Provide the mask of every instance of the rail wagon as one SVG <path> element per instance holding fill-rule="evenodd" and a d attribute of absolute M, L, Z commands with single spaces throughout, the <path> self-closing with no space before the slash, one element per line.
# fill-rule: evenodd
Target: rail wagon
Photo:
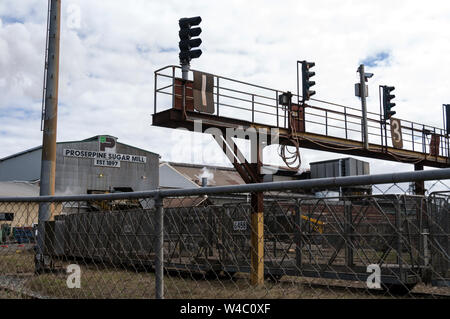
<path fill-rule="evenodd" d="M 331 199 L 318 198 L 266 200 L 264 206 L 264 253 L 265 273 L 268 278 L 278 279 L 284 276 L 296 276 L 365 281 L 369 275 L 367 267 L 375 264 L 380 266 L 382 285 L 411 288 L 420 281 L 442 285 L 448 283 L 448 196 L 430 201 L 421 196 L 382 195 Z M 251 231 L 251 205 L 246 202 L 235 202 L 228 204 L 218 205 L 208 204 L 192 207 L 174 207 L 164 209 L 164 266 L 169 270 L 196 272 L 216 275 L 225 274 L 232 277 L 237 272 L 250 273 Z M 129 209 L 73 213 L 59 218 L 55 232 L 57 238 L 64 238 L 64 245 L 52 255 L 61 258 L 81 258 L 107 264 L 122 265 L 142 265 L 150 267 L 154 266 L 155 210 L 134 207 Z M 431 265 L 437 266 L 432 273 Z"/>

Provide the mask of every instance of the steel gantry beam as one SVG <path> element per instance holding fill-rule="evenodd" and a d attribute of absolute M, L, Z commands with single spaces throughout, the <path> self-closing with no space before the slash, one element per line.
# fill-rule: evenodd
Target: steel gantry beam
<path fill-rule="evenodd" d="M 298 132 L 294 134 L 299 140 L 300 147 L 303 148 L 345 154 L 382 160 L 392 161 L 411 164 L 419 163 L 425 166 L 440 168 L 450 167 L 450 158 L 445 156 L 437 156 L 422 152 L 402 149 L 397 149 L 393 147 L 386 147 L 381 145 L 370 143 L 368 150 L 364 149 L 364 143 L 348 139 L 305 132 Z M 258 128 L 263 128 L 269 131 L 272 129 L 279 129 L 279 144 L 292 145 L 289 130 L 268 125 L 257 124 L 247 121 L 240 120 L 232 118 L 220 117 L 213 115 L 200 113 L 192 111 L 186 111 L 190 119 L 183 120 L 181 110 L 172 108 L 155 114 L 153 114 L 153 125 L 158 126 L 172 128 L 178 128 L 182 127 L 194 132 L 194 120 L 201 120 L 203 132 L 209 128 L 218 128 L 222 130 L 241 127 L 246 130 L 251 127 Z"/>

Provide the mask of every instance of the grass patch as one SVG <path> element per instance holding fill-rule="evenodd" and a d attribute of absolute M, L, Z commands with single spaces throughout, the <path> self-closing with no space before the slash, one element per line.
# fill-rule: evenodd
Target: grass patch
<path fill-rule="evenodd" d="M 110 268 L 100 265 L 78 263 L 81 267 L 81 289 L 68 289 L 67 284 L 68 274 L 65 273 L 65 266 L 72 262 L 59 262 L 60 273 L 43 274 L 39 276 L 34 275 L 34 256 L 28 253 L 12 254 L 0 255 L 0 275 L 17 275 L 25 278 L 23 288 L 39 295 L 54 298 L 85 299 L 130 299 L 155 298 L 155 275 L 151 272 L 140 272 L 133 269 L 128 270 L 120 267 Z M 267 279 L 262 287 L 251 287 L 248 274 L 236 274 L 235 279 L 214 277 L 207 280 L 197 273 L 167 273 L 164 278 L 165 297 L 173 299 L 197 299 L 212 298 L 233 299 L 262 298 L 313 299 L 320 298 L 324 299 L 333 298 L 341 299 L 352 298 L 386 298 L 390 297 L 352 289 L 356 285 L 363 285 L 363 283 L 312 278 L 290 277 L 284 276 L 280 282 L 272 282 Z M 21 294 L 0 290 L 0 298 L 25 298 Z M 318 288 L 317 284 L 328 285 L 341 285 L 343 289 L 335 289 L 331 287 Z"/>
<path fill-rule="evenodd" d="M 0 299 L 28 299 L 30 298 L 19 293 L 0 288 Z"/>
<path fill-rule="evenodd" d="M 266 298 L 276 299 L 283 298 L 293 299 L 310 298 L 369 298 L 374 297 L 369 294 L 343 290 L 337 291 L 322 289 L 316 289 L 309 286 L 309 282 L 300 278 L 288 277 L 277 283 L 266 281 L 262 287 L 252 287 L 247 274 L 238 274 L 236 279 L 217 278 L 207 280 L 199 275 L 186 273 L 181 275 L 166 275 L 164 279 L 165 291 L 165 297 L 171 299 L 208 299 L 212 298 L 231 299 Z M 81 289 L 69 289 L 66 283 L 67 275 L 63 273 L 59 274 L 46 274 L 30 278 L 26 285 L 27 289 L 42 295 L 58 298 L 93 299 L 103 299 L 107 298 L 122 299 L 128 299 L 155 298 L 155 275 L 150 273 L 121 270 L 95 269 L 91 266 L 83 266 L 81 276 Z"/>
<path fill-rule="evenodd" d="M 0 275 L 13 274 L 33 273 L 35 265 L 34 264 L 34 255 L 26 252 L 18 253 L 14 253 L 0 254 Z"/>

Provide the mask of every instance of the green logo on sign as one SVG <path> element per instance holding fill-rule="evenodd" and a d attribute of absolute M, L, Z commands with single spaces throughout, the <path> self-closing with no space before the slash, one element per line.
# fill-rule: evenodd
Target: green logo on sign
<path fill-rule="evenodd" d="M 103 143 L 107 142 L 106 141 L 106 137 L 105 136 L 101 136 L 100 138 L 100 142 Z"/>

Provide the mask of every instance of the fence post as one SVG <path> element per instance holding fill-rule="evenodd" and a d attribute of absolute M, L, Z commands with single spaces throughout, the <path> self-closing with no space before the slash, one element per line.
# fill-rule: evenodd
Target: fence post
<path fill-rule="evenodd" d="M 351 202 L 346 200 L 345 199 L 344 206 L 344 214 L 345 224 L 346 244 L 346 248 L 345 252 L 346 258 L 346 264 L 349 268 L 353 266 L 354 255 L 353 248 L 353 239 L 352 235 L 353 231 L 352 210 Z"/>
<path fill-rule="evenodd" d="M 302 271 L 302 240 L 301 219 L 301 206 L 300 202 L 296 201 L 296 206 L 294 219 L 295 227 L 295 233 L 294 233 L 296 248 L 295 247 L 296 257 L 296 264 L 298 275 L 301 275 Z"/>
<path fill-rule="evenodd" d="M 252 201 L 251 224 L 251 284 L 254 286 L 261 286 L 264 282 L 264 223 L 263 200 L 263 192 L 252 193 L 251 203 Z"/>
<path fill-rule="evenodd" d="M 399 202 L 395 203 L 395 211 L 396 215 L 395 222 L 396 239 L 396 247 L 395 249 L 397 253 L 397 262 L 399 269 L 399 279 L 403 282 L 405 279 L 403 269 L 403 223 L 401 209 Z M 399 199 L 397 196 L 397 200 L 399 201 Z M 403 200 L 404 202 L 404 198 L 403 196 Z"/>
<path fill-rule="evenodd" d="M 156 228 L 155 235 L 156 233 L 155 246 L 155 299 L 164 299 L 164 215 L 163 198 L 159 196 L 155 198 L 156 218 Z"/>
<path fill-rule="evenodd" d="M 41 274 L 52 269 L 52 260 L 48 252 L 51 247 L 48 247 L 49 237 L 52 234 L 48 232 L 46 225 L 50 220 L 53 215 L 54 209 L 53 204 L 49 202 L 39 203 L 38 223 L 37 227 L 37 232 L 35 258 L 35 274 Z M 33 231 L 36 231 L 34 228 Z"/>

